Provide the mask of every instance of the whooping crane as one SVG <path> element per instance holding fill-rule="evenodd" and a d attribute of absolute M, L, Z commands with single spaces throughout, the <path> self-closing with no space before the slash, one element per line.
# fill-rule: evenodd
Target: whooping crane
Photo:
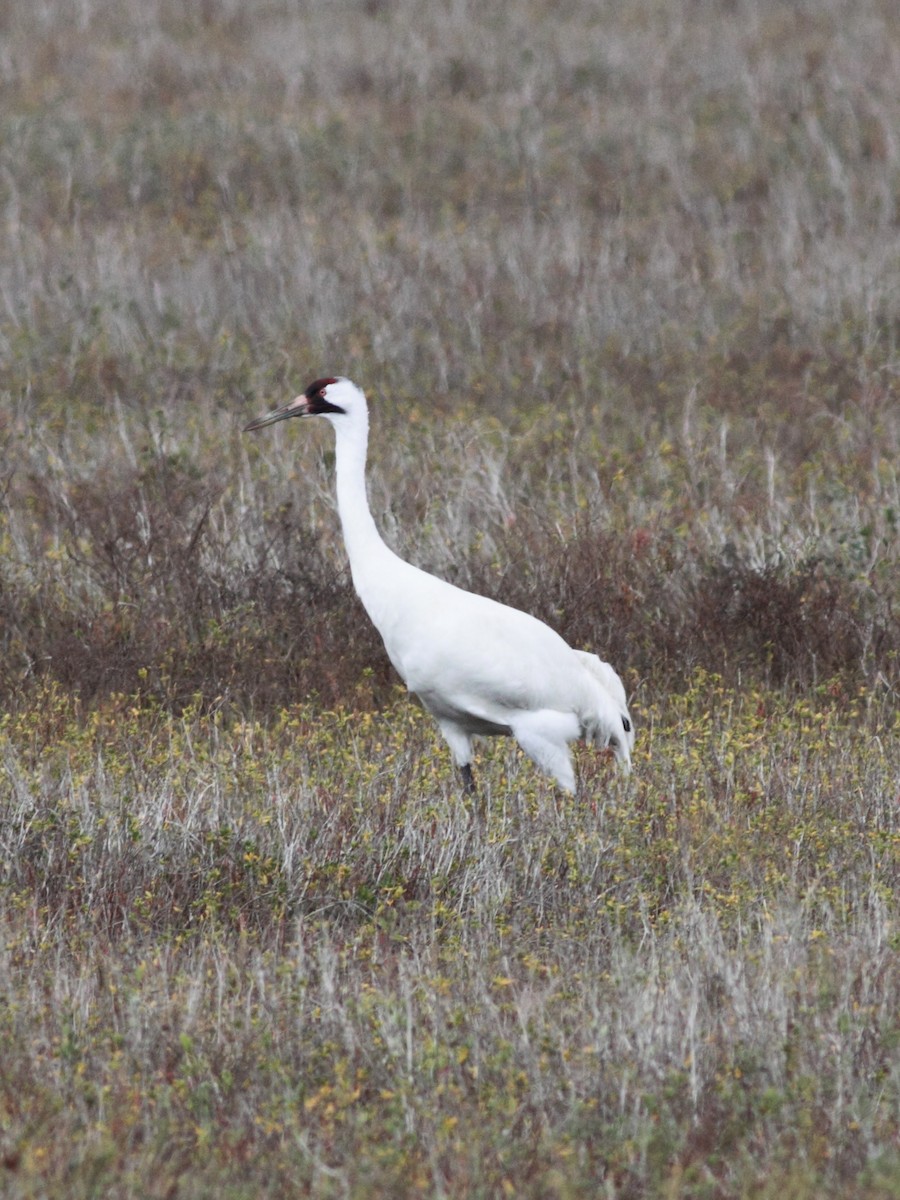
<path fill-rule="evenodd" d="M 572 649 L 555 631 L 529 614 L 452 585 L 399 558 L 382 540 L 369 508 L 365 478 L 368 437 L 368 412 L 365 394 L 348 378 L 319 378 L 291 402 L 248 423 L 245 433 L 294 416 L 322 415 L 334 426 L 336 441 L 336 483 L 339 514 L 355 590 L 383 640 L 388 657 L 410 691 L 434 717 L 460 770 L 466 791 L 475 792 L 472 764 L 474 736 L 511 735 L 534 763 L 570 793 L 575 791 L 575 777 L 568 743 L 580 737 L 600 749 L 611 748 L 625 772 L 630 770 L 634 734 L 622 682 L 612 667 L 593 654 Z"/>

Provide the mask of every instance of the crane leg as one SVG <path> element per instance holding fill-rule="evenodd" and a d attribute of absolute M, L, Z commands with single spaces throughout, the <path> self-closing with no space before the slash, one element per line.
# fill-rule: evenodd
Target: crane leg
<path fill-rule="evenodd" d="M 450 749 L 454 761 L 460 771 L 464 790 L 467 796 L 478 796 L 471 764 L 472 752 L 472 738 L 453 721 L 446 719 L 438 719 L 439 727 Z"/>
<path fill-rule="evenodd" d="M 478 793 L 474 778 L 474 774 L 470 763 L 465 763 L 459 768 L 462 779 L 464 791 L 467 796 L 477 797 Z"/>

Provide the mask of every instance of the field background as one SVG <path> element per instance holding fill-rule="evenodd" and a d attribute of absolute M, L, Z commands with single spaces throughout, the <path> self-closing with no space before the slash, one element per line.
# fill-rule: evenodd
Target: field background
<path fill-rule="evenodd" d="M 411 0 L 39 0 L 0 5 L 0 1189 L 9 1198 L 239 1197 L 879 1198 L 900 1196 L 900 670 L 900 10 L 893 0 L 424 3 Z M 370 493 L 379 524 L 398 552 L 446 577 L 532 611 L 621 670 L 636 719 L 635 773 L 626 781 L 590 752 L 579 752 L 580 798 L 564 799 L 508 744 L 485 746 L 478 763 L 486 812 L 467 811 L 434 726 L 403 697 L 351 588 L 332 499 L 330 430 L 306 423 L 240 436 L 245 421 L 332 372 L 365 386 L 373 409 Z"/>

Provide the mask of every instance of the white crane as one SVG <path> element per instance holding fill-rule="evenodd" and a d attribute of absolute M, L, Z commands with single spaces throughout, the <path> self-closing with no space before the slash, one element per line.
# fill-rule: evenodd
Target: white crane
<path fill-rule="evenodd" d="M 531 615 L 452 585 L 400 559 L 381 539 L 368 504 L 365 477 L 368 437 L 368 409 L 364 393 L 348 378 L 319 378 L 291 402 L 248 423 L 245 433 L 294 416 L 318 415 L 328 419 L 335 429 L 338 508 L 355 590 L 384 642 L 389 659 L 405 683 L 436 720 L 470 793 L 475 791 L 472 765 L 474 736 L 512 735 L 527 755 L 566 791 L 575 792 L 575 777 L 568 744 L 579 737 L 601 749 L 611 748 L 625 771 L 629 771 L 634 735 L 622 683 L 614 669 L 595 655 L 572 649 L 556 632 Z"/>

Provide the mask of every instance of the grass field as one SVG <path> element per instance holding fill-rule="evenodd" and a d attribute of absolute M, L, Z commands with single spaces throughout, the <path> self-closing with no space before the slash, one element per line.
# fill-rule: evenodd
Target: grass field
<path fill-rule="evenodd" d="M 50 0 L 0 9 L 0 1088 L 0 1194 L 13 1200 L 321 1198 L 834 1200 L 900 1198 L 900 90 L 900 12 L 891 1 L 627 3 L 220 0 Z M 405 698 L 352 591 L 333 503 L 331 431 L 309 421 L 242 438 L 245 421 L 332 372 L 365 386 L 372 406 L 370 497 L 380 528 L 399 553 L 453 581 L 530 610 L 622 672 L 637 730 L 633 776 L 580 749 L 578 799 L 563 797 L 508 743 L 483 747 L 484 812 L 467 807 L 434 724 Z"/>

